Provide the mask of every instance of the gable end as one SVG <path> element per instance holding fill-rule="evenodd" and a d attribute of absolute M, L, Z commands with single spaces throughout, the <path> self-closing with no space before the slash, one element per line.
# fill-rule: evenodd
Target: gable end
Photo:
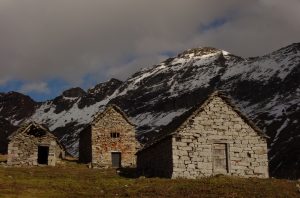
<path fill-rule="evenodd" d="M 105 116 L 106 112 L 112 109 L 113 110 L 122 116 L 127 123 L 133 126 L 137 126 L 136 125 L 132 123 L 124 112 L 117 106 L 113 104 L 112 104 L 108 106 L 104 111 L 99 113 L 95 115 L 94 120 L 90 123 L 93 124 L 97 122 L 104 116 Z"/>

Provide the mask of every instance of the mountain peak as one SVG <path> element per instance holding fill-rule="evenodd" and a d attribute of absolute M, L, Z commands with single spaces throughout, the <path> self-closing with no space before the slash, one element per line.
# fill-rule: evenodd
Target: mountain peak
<path fill-rule="evenodd" d="M 83 89 L 79 87 L 74 87 L 76 88 L 67 89 L 69 90 L 64 91 L 62 95 L 66 97 L 74 98 L 84 96 L 86 93 Z"/>
<path fill-rule="evenodd" d="M 5 93 L 0 93 L 0 97 L 1 97 L 5 98 L 9 100 L 13 98 L 15 101 L 16 99 L 16 98 L 21 101 L 27 100 L 28 101 L 31 103 L 36 103 L 32 98 L 28 96 L 18 92 L 12 91 Z"/>
<path fill-rule="evenodd" d="M 190 56 L 192 54 L 195 56 L 201 56 L 211 54 L 213 54 L 221 51 L 223 51 L 212 47 L 200 47 L 198 48 L 194 48 L 186 50 L 183 52 L 177 55 L 179 56 L 176 57 L 181 58 L 183 58 L 187 56 Z"/>
<path fill-rule="evenodd" d="M 122 83 L 122 81 L 115 78 L 111 78 L 110 80 L 105 83 L 111 83 L 109 84 L 113 83 L 112 84 L 118 83 Z"/>
<path fill-rule="evenodd" d="M 109 79 L 111 80 L 101 83 L 97 84 L 95 87 L 88 89 L 88 93 L 93 95 L 104 94 L 106 95 L 107 93 L 105 92 L 109 92 L 113 90 L 113 91 L 117 88 L 122 84 L 122 81 L 119 80 L 114 78 Z"/>

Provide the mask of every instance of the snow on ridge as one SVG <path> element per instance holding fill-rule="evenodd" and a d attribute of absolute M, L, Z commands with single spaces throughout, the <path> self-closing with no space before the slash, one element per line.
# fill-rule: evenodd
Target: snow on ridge
<path fill-rule="evenodd" d="M 202 58 L 200 59 L 207 59 L 205 58 L 215 57 L 216 55 L 220 55 L 220 52 L 218 51 L 219 52 L 211 53 L 199 56 L 197 56 Z"/>
<path fill-rule="evenodd" d="M 57 114 L 54 112 L 56 107 L 56 106 L 51 103 L 52 104 L 44 104 L 38 109 L 36 111 L 33 116 L 30 117 L 29 120 L 33 120 L 39 123 L 47 123 L 48 127 L 52 131 L 60 127 L 64 127 L 67 124 L 73 122 L 77 122 L 78 126 L 80 124 L 86 124 L 92 121 L 93 117 L 96 113 L 100 111 L 101 107 L 105 106 L 106 105 L 108 101 L 107 100 L 103 100 L 103 101 L 97 103 L 88 107 L 87 107 L 80 109 L 78 106 L 79 101 L 76 102 L 73 106 L 73 107 L 66 111 L 65 110 Z M 47 113 L 45 113 L 46 108 L 47 109 Z"/>
<path fill-rule="evenodd" d="M 64 143 L 67 150 L 71 155 L 75 157 L 79 157 L 79 141 L 78 137 L 79 133 L 84 129 L 82 128 L 80 128 L 76 130 L 71 134 L 67 134 L 63 136 L 59 141 Z M 69 141 L 70 139 L 74 141 Z"/>
<path fill-rule="evenodd" d="M 295 104 L 299 104 L 300 103 L 300 99 L 296 99 L 292 97 L 292 95 L 282 98 L 280 95 L 276 94 L 270 99 L 268 99 L 260 103 L 255 103 L 257 104 L 250 105 L 248 101 L 235 101 L 236 104 L 240 104 L 238 105 L 250 118 L 255 115 L 259 115 L 260 113 L 267 112 L 269 116 L 273 117 L 274 120 L 277 119 L 281 118 L 285 111 L 289 107 Z"/>
<path fill-rule="evenodd" d="M 23 122 L 22 118 L 21 120 L 10 119 L 10 123 L 15 126 L 19 126 L 21 122 L 22 123 Z"/>
<path fill-rule="evenodd" d="M 220 54 L 220 51 L 217 51 L 217 52 L 201 55 L 195 55 L 193 52 L 191 55 L 190 53 L 188 58 L 177 57 L 170 63 L 173 65 L 181 64 L 181 66 L 186 66 L 190 65 L 187 63 L 193 63 L 199 65 L 207 64 L 211 62 L 217 58 Z"/>
<path fill-rule="evenodd" d="M 139 114 L 135 117 L 132 117 L 130 118 L 132 122 L 139 126 L 147 125 L 155 127 L 162 126 L 164 126 L 168 124 L 176 117 L 181 115 L 189 109 L 183 108 L 172 111 L 166 112 L 161 112 L 157 113 L 153 112 L 145 112 L 141 114 Z"/>
<path fill-rule="evenodd" d="M 78 158 L 79 156 L 79 141 L 76 141 L 74 144 L 70 145 L 69 149 L 68 150 L 73 156 Z"/>
<path fill-rule="evenodd" d="M 140 86 L 140 82 L 144 79 L 155 74 L 160 72 L 161 71 L 166 69 L 166 65 L 165 67 L 164 63 L 162 63 L 160 64 L 155 66 L 150 69 L 144 70 L 144 72 L 142 74 L 128 80 L 129 84 L 128 84 L 126 89 L 125 89 L 121 92 L 116 92 L 118 96 L 126 95 L 128 91 L 133 90 L 139 87 Z M 118 88 L 117 90 L 119 90 Z"/>
<path fill-rule="evenodd" d="M 152 77 L 159 74 L 167 72 L 174 72 L 176 76 L 177 75 L 181 75 L 181 73 L 176 71 L 182 71 L 186 68 L 190 67 L 191 66 L 203 67 L 204 68 L 208 65 L 213 63 L 222 53 L 223 52 L 219 50 L 215 52 L 202 55 L 195 55 L 195 53 L 188 54 L 188 56 L 182 57 L 174 57 L 172 61 L 167 65 L 166 65 L 164 61 L 157 65 L 148 68 L 142 69 L 139 75 L 135 76 L 132 78 L 128 79 L 128 83 L 125 89 L 120 92 L 119 90 L 117 94 L 119 96 L 126 95 L 128 91 L 138 89 L 136 88 L 140 87 L 140 83 L 145 79 L 149 77 Z M 200 78 L 201 75 L 196 75 L 199 77 L 194 79 L 197 80 L 197 83 L 188 83 L 190 84 L 184 87 L 189 87 L 189 85 L 195 86 L 199 86 L 207 84 L 211 78 L 211 76 L 203 75 L 201 76 L 204 78 Z M 175 78 L 171 77 L 170 81 L 175 80 L 173 79 Z M 169 86 L 173 82 L 168 82 Z M 176 86 L 175 84 L 173 87 Z"/>
<path fill-rule="evenodd" d="M 222 50 L 222 54 L 225 56 L 231 55 L 232 54 L 224 50 Z"/>
<path fill-rule="evenodd" d="M 247 59 L 247 61 L 239 63 L 230 63 L 227 69 L 222 77 L 222 80 L 226 80 L 232 77 L 236 76 L 241 75 L 241 79 L 246 80 L 256 80 L 263 81 L 267 82 L 271 77 L 275 76 L 283 80 L 290 72 L 300 61 L 300 54 L 298 53 L 287 56 L 280 54 L 275 54 L 266 56 L 259 58 L 254 59 L 256 60 Z"/>
<path fill-rule="evenodd" d="M 182 72 L 178 73 L 174 76 L 168 81 L 168 85 L 172 87 L 170 89 L 168 92 L 171 94 L 170 97 L 178 96 L 179 94 L 184 92 L 191 91 L 200 87 L 205 87 L 209 86 L 209 83 L 212 78 L 216 76 L 221 68 L 221 67 L 212 63 L 219 57 L 219 53 L 215 53 L 214 55 L 206 56 L 205 58 L 195 59 L 193 63 L 188 63 L 186 64 L 191 64 L 195 67 L 193 68 L 194 72 L 194 75 L 191 75 L 189 79 L 187 79 L 183 82 L 179 82 L 175 79 L 181 79 L 181 75 L 185 72 Z"/>
<path fill-rule="evenodd" d="M 283 129 L 285 129 L 288 125 L 290 121 L 290 119 L 286 119 L 282 125 L 281 125 L 279 129 L 277 129 L 275 136 L 272 143 L 271 142 L 271 147 L 275 144 L 279 137 L 279 136 Z"/>
<path fill-rule="evenodd" d="M 72 101 L 76 100 L 80 97 L 69 97 L 63 96 L 63 100 L 67 100 Z"/>
<path fill-rule="evenodd" d="M 205 55 L 200 56 L 197 58 L 195 58 L 195 60 L 194 64 L 199 66 L 204 65 L 206 65 L 213 62 L 214 61 L 219 57 L 221 53 L 219 52 L 215 52 L 217 53 L 213 53 Z"/>
<path fill-rule="evenodd" d="M 176 109 L 178 110 L 163 113 L 156 117 L 153 123 L 155 124 L 153 125 L 160 126 L 164 126 L 168 124 L 176 117 L 181 115 L 188 110 L 190 109 L 182 108 L 180 109 Z"/>

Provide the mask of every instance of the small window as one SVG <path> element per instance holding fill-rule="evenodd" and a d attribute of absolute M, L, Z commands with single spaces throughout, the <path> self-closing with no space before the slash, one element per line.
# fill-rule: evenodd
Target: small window
<path fill-rule="evenodd" d="M 181 138 L 182 137 L 178 136 L 176 137 L 175 138 L 176 143 L 177 142 L 181 142 Z"/>
<path fill-rule="evenodd" d="M 111 138 L 119 138 L 120 137 L 120 133 L 114 132 L 112 133 L 110 133 Z"/>
<path fill-rule="evenodd" d="M 247 152 L 248 159 L 249 158 L 251 158 L 251 153 Z"/>

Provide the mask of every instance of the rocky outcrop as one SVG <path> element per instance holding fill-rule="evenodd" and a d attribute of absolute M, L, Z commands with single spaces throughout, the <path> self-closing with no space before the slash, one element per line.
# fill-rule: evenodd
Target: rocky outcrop
<path fill-rule="evenodd" d="M 64 91 L 62 95 L 65 97 L 72 98 L 76 98 L 81 97 L 87 94 L 86 93 L 83 89 L 82 89 L 78 87 L 77 87 L 75 88 L 74 88 Z"/>
<path fill-rule="evenodd" d="M 8 121 L 5 119 L 1 117 L 0 118 L 0 150 L 0 154 L 4 154 L 7 153 L 8 139 L 7 139 L 10 134 L 14 131 L 17 130 L 17 127 L 13 125 Z"/>
<path fill-rule="evenodd" d="M 28 96 L 26 96 L 17 92 L 11 92 L 7 93 L 1 93 L 0 96 L 0 116 L 4 118 L 14 125 L 18 125 L 24 121 L 27 118 L 33 115 L 36 109 L 39 105 L 39 103 L 38 103 L 33 100 Z"/>

